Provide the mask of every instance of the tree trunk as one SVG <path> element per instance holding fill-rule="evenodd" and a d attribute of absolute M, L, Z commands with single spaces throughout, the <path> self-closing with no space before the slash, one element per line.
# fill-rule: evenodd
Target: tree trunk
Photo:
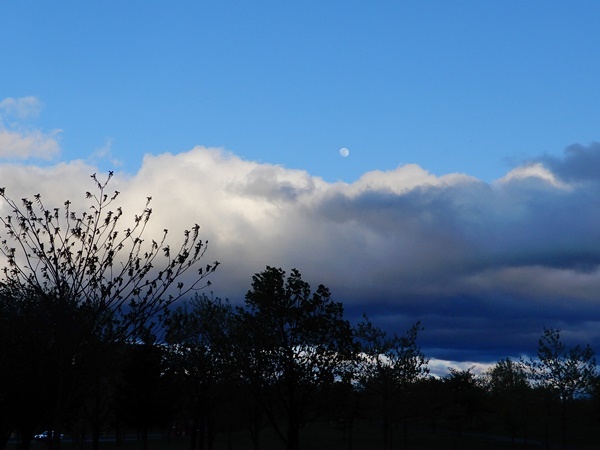
<path fill-rule="evenodd" d="M 207 424 L 206 429 L 206 442 L 207 450 L 213 450 L 216 437 L 217 433 L 216 421 L 214 417 L 209 417 L 206 421 Z"/>
<path fill-rule="evenodd" d="M 142 446 L 143 450 L 148 450 L 148 426 L 143 426 L 142 431 Z"/>
<path fill-rule="evenodd" d="M 287 440 L 287 450 L 299 450 L 299 425 L 297 421 L 292 418 L 288 423 Z"/>
<path fill-rule="evenodd" d="M 389 413 L 388 401 L 387 390 L 383 393 L 382 402 L 382 427 L 383 449 L 386 450 L 390 450 L 391 448 L 390 430 Z"/>
<path fill-rule="evenodd" d="M 100 444 L 99 446 L 100 436 L 101 432 L 99 427 L 93 427 L 92 432 L 92 436 L 93 450 L 99 450 Z"/>
<path fill-rule="evenodd" d="M 383 438 L 383 449 L 386 450 L 390 450 L 391 448 L 390 427 L 390 423 L 386 420 L 388 419 L 384 419 L 382 426 Z"/>
<path fill-rule="evenodd" d="M 262 421 L 262 414 L 255 408 L 250 424 L 250 430 L 251 438 L 253 446 L 253 450 L 260 450 L 260 437 Z"/>
<path fill-rule="evenodd" d="M 567 406 L 566 404 L 567 400 L 563 397 L 561 404 L 561 420 L 562 442 L 562 446 L 563 450 L 567 450 Z"/>
<path fill-rule="evenodd" d="M 250 426 L 250 430 L 251 438 L 253 446 L 253 450 L 260 450 L 260 438 L 261 428 L 260 423 L 257 423 L 256 417 L 254 417 Z"/>
<path fill-rule="evenodd" d="M 33 428 L 29 427 L 22 427 L 19 429 L 20 433 L 20 438 L 19 449 L 22 450 L 29 450 L 31 445 L 31 442 L 33 438 L 33 432 L 34 434 Z"/>
<path fill-rule="evenodd" d="M 2 430 L 0 433 L 0 449 L 5 449 L 8 443 L 9 438 L 10 440 L 11 431 L 9 430 Z"/>
<path fill-rule="evenodd" d="M 200 417 L 198 421 L 198 427 L 197 431 L 198 437 L 198 450 L 204 450 L 205 448 L 206 432 L 206 426 L 205 419 L 204 417 Z"/>

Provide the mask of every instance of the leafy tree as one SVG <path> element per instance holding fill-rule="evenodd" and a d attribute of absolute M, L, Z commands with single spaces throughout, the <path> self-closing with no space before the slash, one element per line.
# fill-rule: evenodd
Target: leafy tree
<path fill-rule="evenodd" d="M 40 318 L 44 315 L 40 309 L 31 308 L 32 302 L 31 298 L 13 296 L 3 292 L 0 296 L 0 427 L 2 434 L 0 449 L 4 447 L 11 433 L 18 430 L 21 440 L 19 446 L 21 450 L 29 448 L 37 424 L 42 421 L 48 406 L 49 385 L 46 378 L 39 375 L 46 373 L 50 362 L 48 358 L 48 340 L 36 333 L 38 325 L 43 324 Z"/>
<path fill-rule="evenodd" d="M 390 449 L 392 445 L 392 429 L 401 419 L 404 424 L 404 437 L 406 445 L 406 421 L 414 412 L 416 405 L 411 405 L 410 394 L 415 383 L 428 375 L 428 360 L 421 351 L 417 343 L 418 332 L 422 329 L 419 322 L 412 326 L 404 336 L 390 335 L 374 325 L 365 315 L 363 320 L 357 326 L 356 334 L 360 345 L 360 354 L 358 372 L 359 383 L 365 395 L 374 400 L 373 410 L 382 424 L 383 440 L 383 449 Z"/>
<path fill-rule="evenodd" d="M 299 445 L 300 427 L 315 415 L 315 397 L 337 381 L 347 376 L 350 368 L 348 362 L 354 351 L 352 330 L 349 324 L 343 317 L 343 305 L 332 300 L 329 290 L 321 284 L 313 293 L 309 284 L 302 280 L 299 270 L 293 269 L 287 278 L 283 269 L 266 266 L 266 270 L 253 276 L 252 288 L 246 295 L 245 309 L 239 308 L 239 328 L 245 337 L 239 347 L 239 356 L 242 363 L 242 379 L 260 402 L 268 418 L 288 450 L 297 450 Z M 286 430 L 281 427 L 280 414 L 286 418 Z"/>
<path fill-rule="evenodd" d="M 166 338 L 169 348 L 168 357 L 170 366 L 180 384 L 185 400 L 185 419 L 192 421 L 191 450 L 195 450 L 212 449 L 216 431 L 216 422 L 219 409 L 227 399 L 233 383 L 232 346 L 231 330 L 234 311 L 230 304 L 218 298 L 213 300 L 205 295 L 197 296 L 187 304 L 178 308 L 169 317 Z"/>
<path fill-rule="evenodd" d="M 114 401 L 121 379 L 121 375 L 128 357 L 127 352 L 127 344 L 115 342 L 116 343 L 99 343 L 93 346 L 102 353 L 94 354 L 102 360 L 102 365 L 95 365 L 95 370 L 86 377 L 85 392 L 79 399 L 79 405 L 75 405 L 75 416 L 77 420 L 73 424 L 73 437 L 85 442 L 88 426 L 91 432 L 93 449 L 98 450 L 100 446 L 100 437 L 115 421 Z"/>
<path fill-rule="evenodd" d="M 449 373 L 444 378 L 444 386 L 446 387 L 448 406 L 447 414 L 450 421 L 455 424 L 459 437 L 461 437 L 466 425 L 472 424 L 474 420 L 482 409 L 483 403 L 483 389 L 477 376 L 472 372 L 473 367 L 464 370 L 449 368 Z"/>
<path fill-rule="evenodd" d="M 108 356 L 102 352 L 99 343 L 120 341 L 150 335 L 165 317 L 169 305 L 194 289 L 201 288 L 219 263 L 198 267 L 206 252 L 206 243 L 200 239 L 198 224 L 185 232 L 181 245 L 173 250 L 168 243 L 166 229 L 160 239 L 147 242 L 143 237 L 152 213 L 149 197 L 141 213 L 135 215 L 131 224 L 122 229 L 123 211 L 116 203 L 120 192 L 109 193 L 108 184 L 112 177 L 111 172 L 103 183 L 91 175 L 97 191 L 84 194 L 90 207 L 87 211 L 75 212 L 69 200 L 61 207 L 46 207 L 39 193 L 31 200 L 15 201 L 0 187 L 0 196 L 11 211 L 6 217 L 0 217 L 5 236 L 0 242 L 0 251 L 7 260 L 0 279 L 0 293 L 5 297 L 24 302 L 26 317 L 40 317 L 40 328 L 31 331 L 46 343 L 49 366 L 42 376 L 52 385 L 47 388 L 49 413 L 46 425 L 56 431 L 54 446 L 60 446 L 59 435 L 68 410 L 77 395 L 81 395 L 95 366 Z M 197 272 L 190 283 L 185 284 L 180 277 L 191 270 Z"/>
<path fill-rule="evenodd" d="M 119 425 L 125 425 L 137 429 L 141 434 L 143 450 L 148 449 L 148 431 L 155 426 L 163 427 L 171 423 L 174 415 L 176 397 L 173 387 L 172 375 L 164 364 L 164 349 L 160 346 L 147 342 L 127 345 L 125 350 L 126 357 L 117 387 L 114 404 Z"/>
<path fill-rule="evenodd" d="M 587 393 L 592 386 L 596 372 L 596 362 L 593 351 L 589 345 L 582 347 L 578 345 L 568 349 L 560 338 L 560 330 L 550 328 L 545 330 L 538 342 L 537 359 L 530 359 L 528 366 L 531 370 L 531 375 L 534 382 L 551 390 L 563 401 L 571 400 L 575 397 Z"/>
<path fill-rule="evenodd" d="M 591 414 L 596 424 L 600 424 L 600 375 L 597 375 L 593 383 L 591 391 Z"/>
<path fill-rule="evenodd" d="M 509 358 L 499 360 L 486 374 L 487 388 L 490 396 L 492 408 L 500 414 L 505 426 L 510 434 L 513 444 L 519 430 L 526 431 L 530 407 L 531 390 L 524 365 Z"/>
<path fill-rule="evenodd" d="M 593 387 L 596 376 L 596 362 L 593 351 L 589 345 L 583 347 L 577 345 L 568 349 L 560 338 L 560 330 L 550 328 L 546 328 L 538 343 L 537 359 L 530 358 L 527 363 L 533 383 L 551 394 L 560 403 L 560 413 L 563 447 L 566 448 L 567 440 L 568 407 L 574 398 L 590 393 Z"/>
<path fill-rule="evenodd" d="M 447 399 L 445 393 L 445 384 L 443 379 L 433 376 L 429 376 L 417 382 L 415 386 L 415 395 L 418 402 L 417 409 L 419 416 L 426 420 L 431 427 L 431 432 L 435 434 L 442 419 L 447 405 Z"/>
<path fill-rule="evenodd" d="M 5 406 L 9 409 L 7 417 L 12 420 L 12 427 L 20 432 L 22 450 L 28 447 L 37 426 L 51 424 L 57 408 L 65 406 L 65 394 L 61 399 L 62 390 L 56 387 L 68 385 L 81 373 L 84 365 L 84 355 L 77 351 L 75 341 L 82 332 L 85 324 L 77 320 L 77 312 L 72 304 L 60 306 L 26 290 L 10 293 L 4 289 L 0 295 L 9 307 L 3 308 L 7 325 L 5 329 L 11 337 L 4 346 L 6 358 L 3 371 L 7 379 L 0 387 L 7 397 Z M 67 393 L 69 399 L 74 400 L 81 391 L 70 385 L 73 389 Z M 72 356 L 67 362 L 67 354 Z"/>

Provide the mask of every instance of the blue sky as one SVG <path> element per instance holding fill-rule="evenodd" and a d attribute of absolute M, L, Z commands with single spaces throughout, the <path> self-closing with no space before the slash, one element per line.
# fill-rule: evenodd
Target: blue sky
<path fill-rule="evenodd" d="M 326 283 L 350 311 L 369 310 L 396 331 L 420 319 L 428 330 L 422 338 L 434 357 L 444 359 L 487 361 L 531 350 L 545 326 L 563 327 L 572 338 L 598 344 L 600 237 L 597 199 L 600 194 L 600 118 L 598 2 L 438 1 L 228 1 L 109 1 L 0 1 L 0 172 L 2 185 L 28 194 L 42 190 L 57 201 L 77 195 L 90 172 L 115 170 L 117 183 L 142 199 L 154 195 L 160 223 L 175 229 L 185 222 L 200 223 L 211 240 L 214 257 L 223 263 L 215 284 L 216 295 L 242 298 L 252 274 L 269 265 L 296 267 L 313 283 Z M 342 146 L 351 150 L 347 158 L 339 155 Z"/>
<path fill-rule="evenodd" d="M 245 158 L 306 170 L 327 180 L 355 181 L 365 170 L 390 170 L 403 163 L 415 163 L 438 175 L 458 171 L 489 181 L 501 176 L 518 161 L 545 153 L 558 154 L 573 143 L 588 144 L 596 140 L 599 119 L 596 63 L 600 34 L 596 22 L 600 9 L 596 2 L 578 2 L 577 7 L 563 2 L 359 2 L 355 1 L 297 2 L 187 2 L 2 2 L 3 23 L 0 32 L 3 43 L 0 98 L 35 95 L 45 106 L 35 124 L 45 130 L 60 129 L 61 159 L 84 158 L 109 143 L 114 158 L 122 162 L 122 169 L 135 173 L 145 153 L 180 152 L 198 145 L 223 147 Z M 352 157 L 340 161 L 338 149 L 348 147 Z"/>

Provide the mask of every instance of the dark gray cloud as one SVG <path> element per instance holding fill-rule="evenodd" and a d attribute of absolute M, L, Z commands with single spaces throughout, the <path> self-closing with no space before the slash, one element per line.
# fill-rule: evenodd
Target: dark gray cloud
<path fill-rule="evenodd" d="M 600 144 L 568 148 L 563 158 L 542 157 L 516 168 L 492 184 L 459 173 L 436 177 L 417 165 L 407 165 L 388 172 L 369 172 L 353 184 L 326 182 L 303 171 L 246 161 L 220 150 L 199 148 L 183 154 L 147 157 L 140 172 L 131 178 L 120 174 L 115 181 L 127 211 L 139 206 L 148 195 L 153 195 L 154 216 L 148 230 L 152 234 L 168 227 L 176 237 L 179 229 L 199 223 L 210 248 L 209 259 L 217 259 L 223 264 L 212 280 L 214 294 L 241 304 L 253 275 L 267 265 L 298 269 L 314 287 L 321 282 L 330 288 L 336 300 L 344 302 L 349 318 L 355 322 L 365 311 L 373 321 L 391 332 L 402 333 L 418 319 L 425 328 L 420 341 L 429 356 L 445 360 L 488 362 L 533 351 L 544 327 L 558 327 L 569 342 L 588 343 L 600 350 L 600 183 L 596 183 Z M 74 164 L 34 169 L 43 173 L 33 179 L 23 170 L 0 166 L 3 183 L 20 191 L 81 192 L 82 172 L 89 168 Z M 35 184 L 43 177 L 43 190 Z"/>
<path fill-rule="evenodd" d="M 555 156 L 545 156 L 536 160 L 541 162 L 561 179 L 567 182 L 582 182 L 587 181 L 600 182 L 600 142 L 595 142 L 587 146 L 576 144 L 569 146 L 565 151 L 564 157 L 560 158 Z"/>

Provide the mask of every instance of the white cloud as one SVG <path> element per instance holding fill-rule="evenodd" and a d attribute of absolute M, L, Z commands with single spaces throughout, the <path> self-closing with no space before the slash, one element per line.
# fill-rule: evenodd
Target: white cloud
<path fill-rule="evenodd" d="M 14 98 L 6 98 L 0 101 L 0 116 L 13 116 L 19 119 L 24 119 L 38 116 L 43 106 L 40 100 L 34 96 L 26 96 L 28 97 Z"/>
<path fill-rule="evenodd" d="M 60 148 L 57 138 L 61 130 L 56 130 L 50 134 L 45 134 L 39 130 L 19 131 L 14 131 L 4 128 L 0 121 L 0 158 L 19 159 L 23 160 L 31 158 L 50 159 L 54 157 L 60 152 Z"/>
<path fill-rule="evenodd" d="M 483 363 L 468 361 L 455 361 L 436 359 L 431 359 L 428 365 L 430 369 L 430 374 L 435 377 L 441 378 L 449 375 L 451 369 L 461 371 L 470 370 L 473 375 L 480 375 L 492 368 L 496 364 L 488 363 Z"/>
<path fill-rule="evenodd" d="M 497 181 L 504 184 L 519 180 L 539 180 L 549 184 L 554 187 L 563 189 L 567 189 L 568 185 L 562 182 L 549 170 L 540 163 L 527 164 L 527 165 L 515 168 L 506 175 Z"/>
<path fill-rule="evenodd" d="M 431 174 L 416 164 L 408 164 L 399 167 L 392 171 L 373 171 L 365 173 L 356 183 L 346 186 L 347 192 L 355 195 L 368 190 L 379 191 L 387 191 L 396 194 L 402 194 L 414 189 L 420 188 L 449 186 L 472 182 L 476 180 L 475 178 L 461 174 L 451 174 L 440 177 Z"/>
<path fill-rule="evenodd" d="M 21 122 L 10 123 L 6 125 L 3 119 L 13 117 L 20 120 L 35 117 L 41 112 L 42 104 L 36 97 L 30 96 L 21 98 L 7 98 L 0 101 L 0 158 L 22 160 L 33 158 L 48 160 L 56 156 L 60 150 L 58 139 L 61 130 L 55 130 L 49 133 L 33 128 L 25 126 Z"/>
<path fill-rule="evenodd" d="M 100 164 L 101 162 L 106 161 L 113 167 L 119 167 L 123 165 L 123 161 L 115 157 L 112 151 L 113 141 L 111 138 L 107 138 L 103 146 L 95 149 L 91 156 L 88 158 L 91 164 Z"/>

